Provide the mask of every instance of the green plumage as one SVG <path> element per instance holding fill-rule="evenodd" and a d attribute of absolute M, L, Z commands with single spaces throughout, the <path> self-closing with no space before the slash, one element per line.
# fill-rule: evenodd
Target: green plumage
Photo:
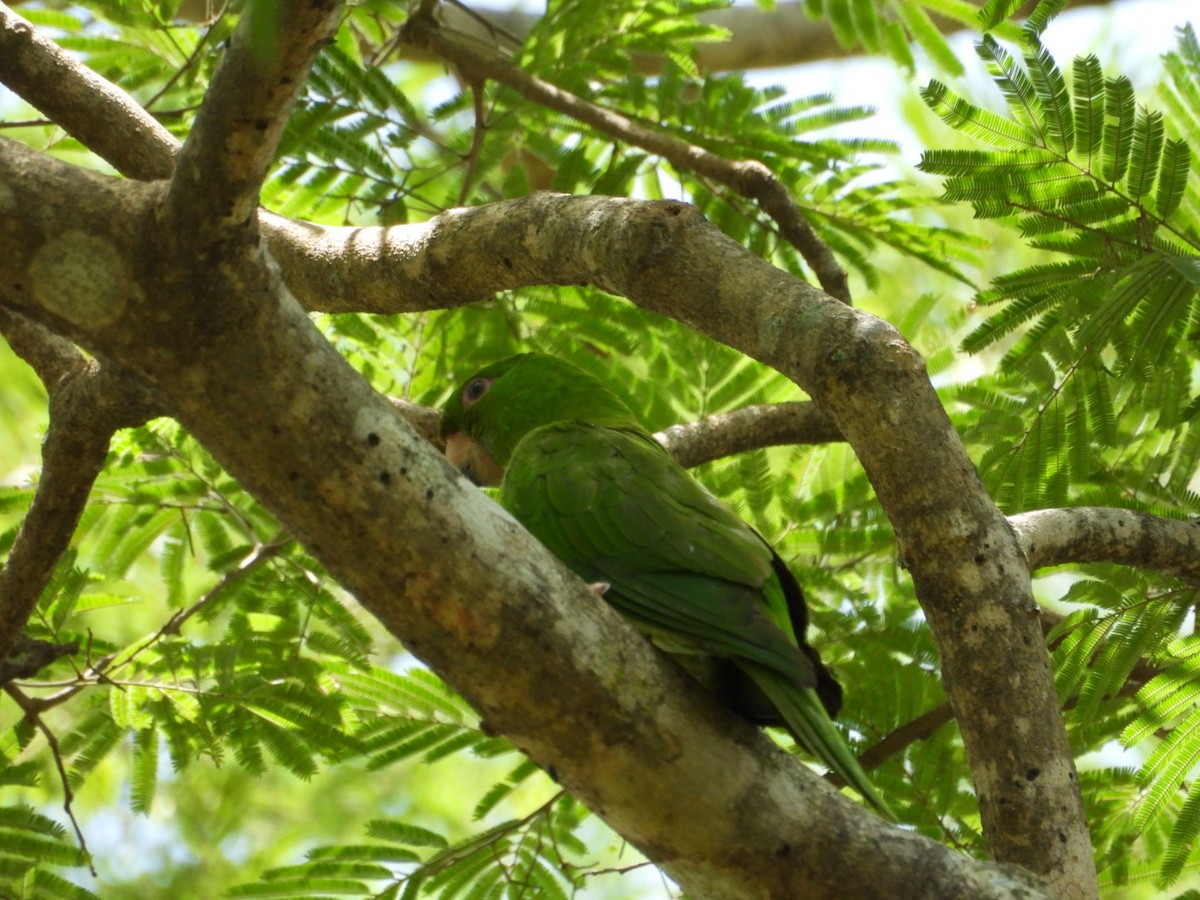
<path fill-rule="evenodd" d="M 739 712 L 762 724 L 785 724 L 800 743 L 884 813 L 888 812 L 829 718 L 839 707 L 842 691 L 804 639 L 808 619 L 803 594 L 792 573 L 762 537 L 697 482 L 646 432 L 628 406 L 604 383 L 571 364 L 544 354 L 523 354 L 494 363 L 468 380 L 447 403 L 442 425 L 448 455 L 478 481 L 486 483 L 503 471 L 499 500 L 535 537 L 586 581 L 610 585 L 603 597 L 668 653 L 713 660 L 702 678 Z"/>

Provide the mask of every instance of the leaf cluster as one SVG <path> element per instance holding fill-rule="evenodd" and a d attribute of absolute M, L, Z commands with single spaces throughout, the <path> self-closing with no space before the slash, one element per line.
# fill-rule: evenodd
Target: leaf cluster
<path fill-rule="evenodd" d="M 1120 506 L 1174 518 L 1194 517 L 1200 507 L 1193 480 L 1200 465 L 1200 437 L 1195 426 L 1196 322 L 1200 267 L 1200 195 L 1188 128 L 1200 108 L 1200 52 L 1191 26 L 1180 29 L 1177 51 L 1168 54 L 1160 96 L 1169 112 L 1138 105 L 1127 77 L 1105 77 L 1095 55 L 1076 58 L 1068 76 L 1045 49 L 1034 21 L 1021 35 L 1019 60 L 989 35 L 976 48 L 1000 92 L 1007 112 L 994 112 L 934 80 L 922 92 L 926 102 L 949 126 L 986 148 L 929 150 L 920 167 L 944 178 L 944 199 L 970 204 L 977 218 L 998 220 L 1016 230 L 1041 258 L 995 279 L 975 300 L 990 315 L 964 337 L 963 350 L 996 360 L 995 370 L 944 391 L 993 497 L 1008 511 L 1075 505 Z M 1072 570 L 1054 599 L 1066 615 L 1049 634 L 1058 687 L 1072 739 L 1081 752 L 1123 743 L 1146 758 L 1138 765 L 1096 773 L 1089 798 L 1102 880 L 1115 885 L 1149 877 L 1167 885 L 1196 864 L 1197 794 L 1190 780 L 1200 746 L 1190 714 L 1196 698 L 1190 668 L 1195 587 L 1109 565 Z"/>

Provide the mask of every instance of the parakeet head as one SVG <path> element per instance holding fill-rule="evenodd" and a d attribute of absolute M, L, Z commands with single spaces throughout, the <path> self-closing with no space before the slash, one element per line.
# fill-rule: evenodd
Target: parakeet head
<path fill-rule="evenodd" d="M 448 460 L 479 485 L 498 485 L 513 451 L 522 438 L 532 430 L 556 422 L 570 420 L 623 429 L 641 430 L 641 425 L 626 403 L 601 380 L 565 360 L 544 353 L 528 353 L 509 357 L 485 367 L 463 383 L 445 405 L 441 426 Z"/>

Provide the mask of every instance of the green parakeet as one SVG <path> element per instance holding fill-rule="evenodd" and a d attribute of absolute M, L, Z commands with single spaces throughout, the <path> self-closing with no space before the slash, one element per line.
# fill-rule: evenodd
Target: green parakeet
<path fill-rule="evenodd" d="M 709 659 L 703 680 L 743 715 L 762 724 L 785 724 L 798 742 L 885 814 L 891 815 L 830 720 L 841 704 L 841 688 L 805 641 L 808 614 L 800 585 L 778 555 L 758 533 L 690 476 L 647 432 L 624 401 L 602 381 L 570 363 L 545 354 L 527 353 L 491 364 L 466 381 L 447 402 L 441 426 L 448 459 L 479 485 L 500 485 L 500 503 L 540 541 L 584 580 L 602 586 L 602 596 L 656 643 L 687 666 L 687 657 Z"/>

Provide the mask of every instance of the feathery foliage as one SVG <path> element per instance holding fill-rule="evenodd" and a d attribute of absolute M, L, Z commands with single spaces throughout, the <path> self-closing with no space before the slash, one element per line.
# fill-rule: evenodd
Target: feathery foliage
<path fill-rule="evenodd" d="M 1200 283 L 1200 222 L 1196 215 L 1197 172 L 1186 129 L 1200 110 L 1200 56 L 1191 26 L 1180 29 L 1178 49 L 1168 57 L 1161 95 L 1171 114 L 1138 104 L 1128 78 L 1105 76 L 1096 56 L 1078 57 L 1067 79 L 1031 24 L 1021 38 L 1021 62 L 988 35 L 977 49 L 1003 97 L 1008 115 L 991 112 L 935 81 L 922 92 L 927 103 L 946 123 L 988 149 L 927 150 L 920 168 L 944 177 L 944 199 L 971 204 L 976 217 L 1010 223 L 1043 258 L 998 277 L 976 297 L 982 308 L 999 308 L 965 338 L 963 348 L 975 354 L 1004 347 L 998 372 L 955 388 L 952 397 L 966 412 L 964 436 L 979 449 L 979 466 L 997 501 L 1010 511 L 1077 504 L 1125 506 L 1173 517 L 1196 516 L 1195 335 Z M 1196 601 L 1194 588 L 1108 566 L 1092 577 L 1077 577 L 1062 598 L 1073 611 L 1051 634 L 1057 682 L 1075 740 L 1086 730 L 1090 747 L 1118 739 L 1128 747 L 1148 747 L 1148 755 L 1107 815 L 1129 817 L 1119 842 L 1097 849 L 1103 878 L 1115 885 L 1152 873 L 1164 885 L 1195 864 L 1192 849 L 1200 836 L 1199 797 L 1188 778 L 1200 757 L 1192 706 L 1190 615 Z M 1101 830 L 1115 831 L 1114 819 L 1101 817 Z M 1155 859 L 1155 865 L 1130 866 L 1135 859 Z"/>

